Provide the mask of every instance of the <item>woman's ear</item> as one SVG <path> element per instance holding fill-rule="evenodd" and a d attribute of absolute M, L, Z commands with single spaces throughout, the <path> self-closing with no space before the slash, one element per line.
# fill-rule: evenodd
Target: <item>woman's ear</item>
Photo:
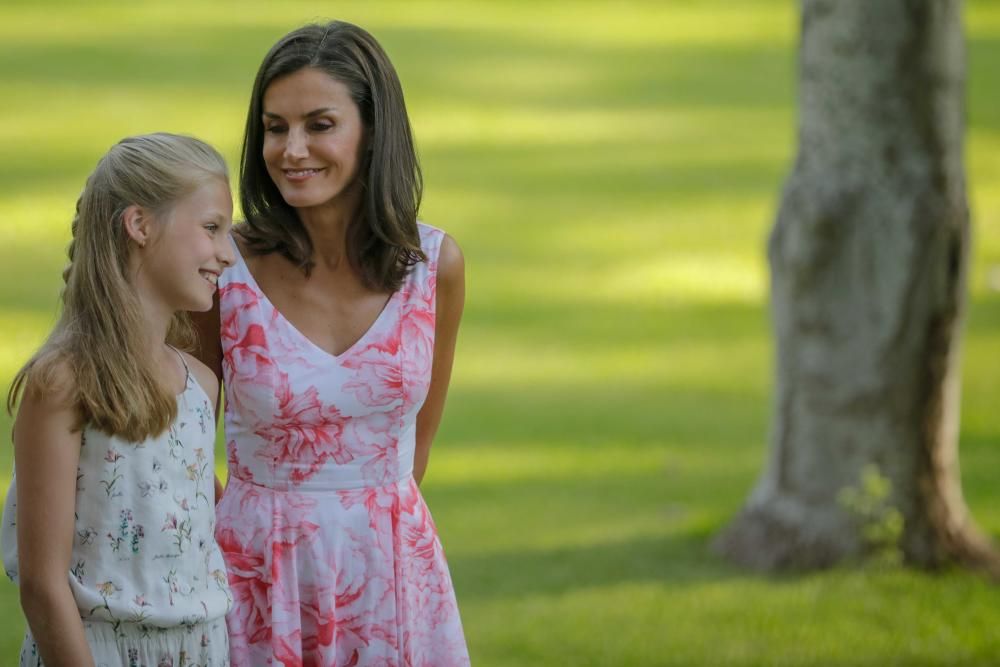
<path fill-rule="evenodd" d="M 150 238 L 151 226 L 151 215 L 144 209 L 137 205 L 129 205 L 122 214 L 122 222 L 126 232 L 132 241 L 136 243 L 140 248 L 145 247 Z"/>

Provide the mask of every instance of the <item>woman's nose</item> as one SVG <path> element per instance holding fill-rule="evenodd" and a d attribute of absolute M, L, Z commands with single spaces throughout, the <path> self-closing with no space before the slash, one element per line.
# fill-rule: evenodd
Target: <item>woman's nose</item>
<path fill-rule="evenodd" d="M 290 129 L 287 135 L 287 139 L 284 152 L 285 156 L 289 158 L 297 159 L 305 157 L 308 153 L 307 146 L 307 139 L 304 132 L 299 130 Z"/>

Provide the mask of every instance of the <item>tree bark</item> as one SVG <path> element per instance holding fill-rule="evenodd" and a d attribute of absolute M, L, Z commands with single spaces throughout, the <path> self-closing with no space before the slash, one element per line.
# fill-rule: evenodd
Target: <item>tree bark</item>
<path fill-rule="evenodd" d="M 962 494 L 958 465 L 959 347 L 969 240 L 969 219 L 963 163 L 964 113 L 964 45 L 960 0 L 801 0 L 798 151 L 769 241 L 772 319 L 776 341 L 776 381 L 769 461 L 742 511 L 717 539 L 715 547 L 733 561 L 761 570 L 819 568 L 864 555 L 866 546 L 859 533 L 858 519 L 837 503 L 840 490 L 857 485 L 862 467 L 873 462 L 892 483 L 891 504 L 902 513 L 905 526 L 899 547 L 908 562 L 929 568 L 954 561 L 988 566 L 996 562 L 991 547 L 972 522 Z"/>

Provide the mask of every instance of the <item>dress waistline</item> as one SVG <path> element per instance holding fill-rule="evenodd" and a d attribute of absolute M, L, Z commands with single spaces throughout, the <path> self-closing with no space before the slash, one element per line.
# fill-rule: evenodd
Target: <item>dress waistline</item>
<path fill-rule="evenodd" d="M 320 494 L 369 488 L 374 489 L 396 486 L 402 483 L 408 483 L 412 478 L 412 467 L 395 479 L 391 479 L 375 484 L 371 480 L 357 479 L 331 480 L 327 479 L 319 480 L 305 480 L 299 484 L 286 480 L 269 480 L 270 484 L 241 477 L 238 471 L 229 470 L 229 480 L 238 482 L 260 488 L 275 493 L 297 493 Z"/>

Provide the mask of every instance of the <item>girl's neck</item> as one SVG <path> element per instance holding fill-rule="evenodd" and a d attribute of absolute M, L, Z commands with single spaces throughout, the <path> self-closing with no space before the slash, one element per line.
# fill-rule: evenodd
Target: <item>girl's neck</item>
<path fill-rule="evenodd" d="M 144 346 L 149 353 L 156 354 L 164 348 L 171 322 L 175 312 L 163 304 L 157 303 L 151 298 L 142 298 L 140 302 L 140 308 L 143 314 L 144 322 L 144 330 L 143 334 Z"/>
<path fill-rule="evenodd" d="M 174 316 L 174 311 L 152 298 L 141 298 L 141 309 L 143 314 L 145 326 L 143 333 L 144 347 L 144 352 L 158 370 L 159 380 L 175 394 L 183 390 L 185 383 L 185 378 L 180 376 L 182 372 L 179 366 L 177 351 L 167 343 L 167 336 L 171 322 Z"/>

